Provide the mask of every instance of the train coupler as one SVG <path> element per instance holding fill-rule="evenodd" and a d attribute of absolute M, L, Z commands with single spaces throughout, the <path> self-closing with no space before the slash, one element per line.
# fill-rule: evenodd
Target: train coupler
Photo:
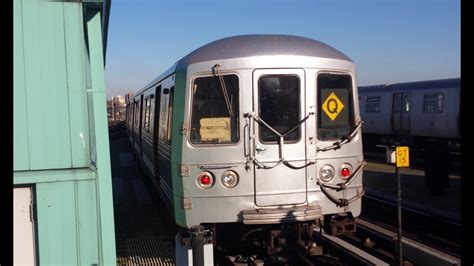
<path fill-rule="evenodd" d="M 323 246 L 318 244 L 314 242 L 309 246 L 308 246 L 307 250 L 307 254 L 310 256 L 318 256 L 323 255 Z"/>
<path fill-rule="evenodd" d="M 356 223 L 355 218 L 354 218 L 350 215 L 346 216 L 339 216 L 331 217 L 329 223 L 324 225 L 326 225 L 326 233 L 333 236 L 342 235 L 352 234 L 356 232 Z"/>

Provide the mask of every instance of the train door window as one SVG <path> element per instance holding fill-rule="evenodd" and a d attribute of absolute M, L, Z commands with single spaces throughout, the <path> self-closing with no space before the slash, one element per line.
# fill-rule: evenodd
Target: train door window
<path fill-rule="evenodd" d="M 428 94 L 424 94 L 423 101 L 423 113 L 442 113 L 444 108 L 444 95 L 441 93 L 432 93 Z"/>
<path fill-rule="evenodd" d="M 140 117 L 139 103 L 140 102 L 136 101 L 134 103 L 134 126 L 137 127 L 139 126 L 139 115 Z"/>
<path fill-rule="evenodd" d="M 160 127 L 159 120 L 161 116 L 160 111 L 161 113 L 161 90 L 162 86 L 160 85 L 156 87 L 156 98 L 154 101 L 152 110 L 153 116 L 152 114 L 153 123 L 154 141 L 157 141 L 159 138 L 159 133 Z"/>
<path fill-rule="evenodd" d="M 129 111 L 129 122 L 130 130 L 133 126 L 134 112 L 134 104 L 132 101 L 129 105 L 130 110 Z"/>
<path fill-rule="evenodd" d="M 151 111 L 151 103 L 154 96 L 152 95 L 145 97 L 144 117 L 144 130 L 148 132 L 150 132 Z"/>
<path fill-rule="evenodd" d="M 172 127 L 172 118 L 173 110 L 174 92 L 174 87 L 171 87 L 169 93 L 169 101 L 168 110 L 167 129 L 167 143 L 171 145 Z"/>
<path fill-rule="evenodd" d="M 402 106 L 401 102 L 402 98 L 402 94 L 397 93 L 397 94 L 394 95 L 393 102 L 393 113 L 397 114 L 401 113 Z"/>
<path fill-rule="evenodd" d="M 367 97 L 366 100 L 366 113 L 379 113 L 381 109 L 381 97 L 379 96 L 375 96 L 371 97 Z"/>
<path fill-rule="evenodd" d="M 152 94 L 148 97 L 150 97 L 149 117 L 148 122 L 149 123 L 148 128 L 149 128 L 148 132 L 153 132 L 154 123 L 154 119 L 155 101 L 155 96 L 156 95 Z"/>
<path fill-rule="evenodd" d="M 259 110 L 259 116 L 262 120 L 281 134 L 294 127 L 300 120 L 300 80 L 298 76 L 292 75 L 265 75 L 258 80 Z M 259 136 L 261 143 L 277 143 L 280 137 L 265 126 L 259 126 Z M 298 142 L 301 136 L 301 126 L 297 129 L 285 136 L 285 143 L 291 143 Z"/>
<path fill-rule="evenodd" d="M 129 119 L 129 124 L 130 128 L 133 127 L 133 110 L 134 106 L 133 102 L 130 102 L 129 105 L 130 111 L 129 116 L 130 114 Z"/>
<path fill-rule="evenodd" d="M 317 77 L 318 125 L 317 131 L 319 140 L 331 140 L 338 139 L 347 135 L 355 127 L 354 116 L 353 91 L 352 80 L 351 75 L 341 74 L 333 74 L 326 73 L 320 74 Z"/>
<path fill-rule="evenodd" d="M 193 84 L 192 91 L 193 95 L 192 102 L 191 127 L 190 141 L 194 144 L 224 144 L 237 143 L 239 140 L 239 80 L 237 75 L 232 74 L 222 75 L 223 87 L 219 76 L 202 77 L 196 78 Z"/>
<path fill-rule="evenodd" d="M 168 116 L 170 89 L 168 88 L 163 88 L 161 94 L 160 104 L 159 121 L 159 141 L 163 143 L 168 143 L 167 139 L 168 137 L 168 122 L 169 116 Z"/>
<path fill-rule="evenodd" d="M 409 113 L 410 111 L 410 94 L 404 93 L 403 96 L 403 107 L 402 112 L 405 113 Z"/>
<path fill-rule="evenodd" d="M 128 103 L 126 106 L 126 113 L 125 122 L 128 128 L 129 124 L 129 110 L 130 112 L 129 108 L 130 110 Z"/>
<path fill-rule="evenodd" d="M 128 104 L 126 107 L 126 122 L 128 126 L 129 124 L 130 116 L 129 112 L 130 114 L 130 107 Z"/>

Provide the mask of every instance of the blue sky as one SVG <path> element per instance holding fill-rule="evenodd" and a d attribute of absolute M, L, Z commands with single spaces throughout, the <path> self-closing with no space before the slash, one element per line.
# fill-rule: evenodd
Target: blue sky
<path fill-rule="evenodd" d="M 355 62 L 358 85 L 370 85 L 421 80 L 460 77 L 460 0 L 239 0 L 112 0 L 109 25 L 106 70 L 107 97 L 132 91 L 137 91 L 188 53 L 201 46 L 218 39 L 230 36 L 246 34 L 287 34 L 303 36 L 323 42 L 341 51 Z"/>

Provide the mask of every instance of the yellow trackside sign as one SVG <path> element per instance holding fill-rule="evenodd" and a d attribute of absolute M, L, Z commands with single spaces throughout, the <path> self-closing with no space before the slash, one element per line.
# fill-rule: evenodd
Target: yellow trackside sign
<path fill-rule="evenodd" d="M 409 148 L 406 146 L 399 146 L 401 147 L 396 147 L 396 167 L 409 167 Z"/>
<path fill-rule="evenodd" d="M 324 102 L 322 106 L 322 109 L 331 120 L 334 121 L 343 109 L 344 105 L 336 95 L 333 91 Z"/>

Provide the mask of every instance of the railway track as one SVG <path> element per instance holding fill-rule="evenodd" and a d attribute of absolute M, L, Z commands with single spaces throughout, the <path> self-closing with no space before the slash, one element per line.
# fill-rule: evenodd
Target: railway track
<path fill-rule="evenodd" d="M 126 131 L 125 121 L 116 122 L 116 120 L 114 124 L 109 125 L 109 138 L 118 138 L 123 137 L 127 135 L 127 129 Z"/>
<path fill-rule="evenodd" d="M 353 265 L 376 265 L 381 266 L 386 265 L 390 265 L 389 263 L 372 255 L 368 252 L 363 250 L 355 244 L 349 242 L 339 237 L 329 235 L 323 232 L 314 232 L 314 243 L 318 245 L 325 254 L 311 256 L 306 254 L 305 250 L 297 246 L 289 247 L 286 253 L 271 257 L 266 257 L 259 256 L 257 250 L 252 254 L 247 253 L 239 254 L 225 254 L 217 252 L 217 265 L 266 265 L 304 265 L 308 266 L 319 265 L 336 265 L 340 266 Z"/>
<path fill-rule="evenodd" d="M 403 236 L 414 240 L 427 246 L 443 252 L 453 257 L 459 258 L 461 253 L 461 227 L 459 221 L 452 220 L 435 214 L 429 213 L 423 210 L 411 208 L 406 206 L 402 206 L 402 224 Z M 360 218 L 376 224 L 390 231 L 396 232 L 397 225 L 396 212 L 396 203 L 385 199 L 381 199 L 367 193 L 363 199 L 363 211 Z"/>

